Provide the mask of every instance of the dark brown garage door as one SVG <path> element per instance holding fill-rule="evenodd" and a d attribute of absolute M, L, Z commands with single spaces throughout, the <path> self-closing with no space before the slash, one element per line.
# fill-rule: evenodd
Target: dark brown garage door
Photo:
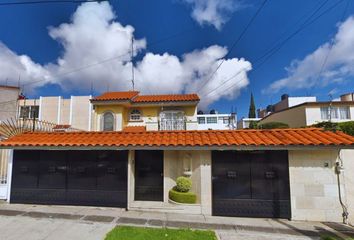
<path fill-rule="evenodd" d="M 48 151 L 16 150 L 14 153 L 13 171 L 11 189 L 11 202 L 16 203 L 47 204 L 83 205 L 94 206 L 102 206 L 127 207 L 127 165 L 128 151 Z"/>
<path fill-rule="evenodd" d="M 251 217 L 291 218 L 290 205 L 289 178 L 288 163 L 288 151 L 213 151 L 212 156 L 213 199 L 213 215 L 226 216 Z"/>

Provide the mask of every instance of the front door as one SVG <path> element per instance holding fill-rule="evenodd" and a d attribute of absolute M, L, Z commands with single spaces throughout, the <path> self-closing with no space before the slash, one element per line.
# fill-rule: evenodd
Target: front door
<path fill-rule="evenodd" d="M 214 151 L 212 155 L 213 198 L 213 215 L 225 216 L 248 217 L 290 218 L 290 199 L 289 182 L 288 155 L 288 151 Z"/>
<path fill-rule="evenodd" d="M 136 151 L 135 154 L 135 200 L 148 201 L 163 201 L 163 151 L 143 150 L 145 151 Z"/>

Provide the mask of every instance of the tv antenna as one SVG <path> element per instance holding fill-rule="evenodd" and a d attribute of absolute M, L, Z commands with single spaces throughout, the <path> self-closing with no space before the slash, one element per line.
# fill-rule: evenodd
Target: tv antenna
<path fill-rule="evenodd" d="M 132 72 L 132 89 L 134 92 L 135 86 L 135 82 L 134 67 L 133 59 L 134 55 L 134 39 L 132 36 L 131 43 L 131 62 L 132 70 L 131 68 Z"/>

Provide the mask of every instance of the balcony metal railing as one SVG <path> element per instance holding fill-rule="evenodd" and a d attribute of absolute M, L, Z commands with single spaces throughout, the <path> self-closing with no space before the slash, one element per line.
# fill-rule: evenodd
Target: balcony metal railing
<path fill-rule="evenodd" d="M 185 130 L 186 128 L 186 121 L 182 119 L 161 119 L 159 123 L 159 130 L 164 130 L 168 131 L 177 130 Z"/>

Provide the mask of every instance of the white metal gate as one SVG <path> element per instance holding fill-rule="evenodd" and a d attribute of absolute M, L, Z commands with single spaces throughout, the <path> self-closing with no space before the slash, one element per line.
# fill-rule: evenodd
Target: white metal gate
<path fill-rule="evenodd" d="M 8 190 L 8 181 L 7 177 L 8 171 L 8 157 L 10 153 L 10 150 L 0 149 L 0 199 L 5 199 L 7 198 Z"/>

